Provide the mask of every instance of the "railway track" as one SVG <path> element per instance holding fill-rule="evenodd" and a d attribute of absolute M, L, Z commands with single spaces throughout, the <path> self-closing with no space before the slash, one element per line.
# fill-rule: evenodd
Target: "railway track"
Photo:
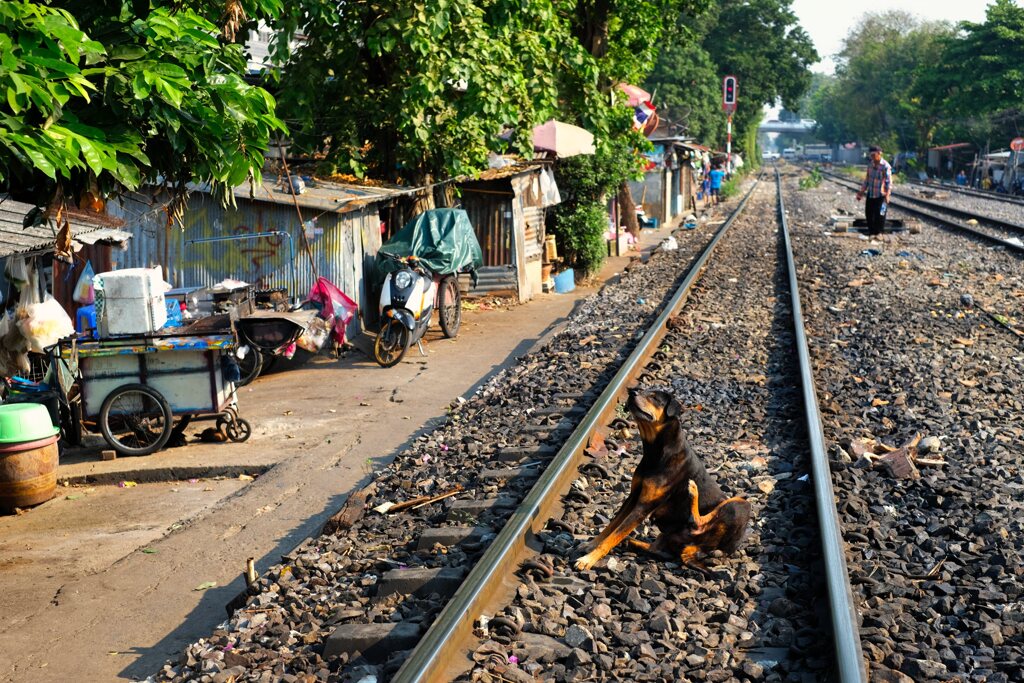
<path fill-rule="evenodd" d="M 926 183 L 912 180 L 907 183 L 914 187 L 927 191 L 944 191 L 956 195 L 978 198 L 1009 205 L 1020 206 L 1024 206 L 1024 197 L 1009 195 L 972 188 L 943 183 L 939 184 L 931 183 Z"/>
<path fill-rule="evenodd" d="M 593 300 L 549 346 L 490 382 L 471 401 L 455 406 L 445 425 L 420 439 L 335 516 L 332 532 L 307 540 L 256 582 L 245 604 L 213 636 L 188 647 L 181 661 L 165 666 L 158 680 L 193 680 L 210 671 L 246 680 L 343 680 L 442 681 L 460 675 L 481 680 L 577 679 L 581 670 L 612 680 L 788 680 L 786 676 L 817 680 L 866 680 L 833 504 L 817 515 L 814 501 L 832 503 L 816 413 L 802 416 L 797 345 L 791 307 L 783 298 L 794 292 L 795 275 L 786 273 L 786 230 L 766 229 L 764 215 L 774 215 L 776 191 L 755 187 L 721 228 L 679 233 L 680 249 L 660 252 Z M 712 578 L 618 549 L 594 570 L 579 573 L 570 566 L 578 541 L 594 536 L 622 502 L 639 446 L 618 406 L 626 385 L 668 385 L 687 405 L 684 421 L 699 452 L 729 492 L 750 496 L 756 510 L 750 536 L 736 558 L 712 558 Z M 391 513 L 387 503 L 417 501 L 419 505 Z M 816 518 L 830 546 L 822 553 Z M 741 213 L 748 202 L 762 206 L 761 212 Z"/>
<path fill-rule="evenodd" d="M 1024 233 L 1024 223 L 978 212 L 962 209 L 894 190 L 890 198 L 890 205 L 905 212 L 929 220 L 943 227 L 971 235 L 1019 253 L 1024 253 L 1024 244 L 1020 241 Z M 840 175 L 825 171 L 820 171 L 827 179 L 841 186 L 855 190 L 859 187 L 859 183 Z M 973 220 L 975 224 L 967 222 Z"/>
<path fill-rule="evenodd" d="M 873 681 L 960 681 L 973 683 L 1024 680 L 1024 615 L 1020 614 L 1024 573 L 1016 568 L 1022 560 L 1020 449 L 1024 349 L 1020 333 L 1011 334 L 993 319 L 1018 318 L 1024 298 L 1024 264 L 1016 253 L 1001 249 L 979 249 L 977 242 L 943 230 L 891 234 L 867 250 L 862 239 L 828 230 L 829 219 L 837 210 L 857 210 L 852 195 L 837 194 L 833 185 L 800 191 L 790 179 L 787 206 L 796 224 L 793 235 L 808 336 L 821 398 L 822 422 L 831 461 L 852 584 L 862 625 L 860 632 Z M 920 435 L 916 466 L 899 475 L 880 465 L 874 456 L 913 440 Z"/>

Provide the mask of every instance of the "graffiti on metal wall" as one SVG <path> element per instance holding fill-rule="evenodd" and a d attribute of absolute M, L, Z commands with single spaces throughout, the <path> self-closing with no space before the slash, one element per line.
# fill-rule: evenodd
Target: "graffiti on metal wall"
<path fill-rule="evenodd" d="M 225 210 L 203 201 L 190 212 L 186 235 L 197 238 L 235 236 L 240 239 L 205 243 L 193 243 L 185 249 L 185 263 L 188 270 L 194 273 L 205 271 L 218 280 L 227 277 L 240 279 L 263 288 L 269 287 L 278 271 L 286 266 L 289 254 L 287 240 L 284 235 L 269 234 L 247 239 L 246 235 L 290 230 L 292 222 L 286 219 L 278 221 L 273 214 L 268 222 L 263 210 Z M 303 227 L 308 237 L 322 234 L 323 230 L 319 228 L 315 218 L 305 221 Z"/>

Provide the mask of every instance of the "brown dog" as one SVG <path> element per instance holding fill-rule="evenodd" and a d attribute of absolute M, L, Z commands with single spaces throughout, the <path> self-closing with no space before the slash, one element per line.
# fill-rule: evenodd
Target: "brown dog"
<path fill-rule="evenodd" d="M 651 517 L 661 533 L 652 544 L 633 540 L 629 544 L 635 548 L 680 559 L 685 564 L 703 569 L 697 561 L 698 554 L 721 550 L 727 554 L 735 551 L 743 537 L 750 514 L 750 502 L 738 497 L 727 498 L 684 438 L 679 418 L 682 406 L 665 391 L 630 391 L 627 407 L 637 424 L 643 443 L 643 456 L 633 475 L 630 494 L 620 510 L 600 535 L 588 544 L 589 552 L 575 562 L 577 569 L 588 570 L 640 525 L 647 517 Z"/>

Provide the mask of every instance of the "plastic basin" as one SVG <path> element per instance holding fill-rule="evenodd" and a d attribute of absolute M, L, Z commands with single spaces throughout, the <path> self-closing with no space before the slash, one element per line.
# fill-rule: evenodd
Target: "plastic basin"
<path fill-rule="evenodd" d="M 573 269 L 567 269 L 554 276 L 555 293 L 565 293 L 573 291 L 575 288 L 574 273 Z"/>
<path fill-rule="evenodd" d="M 54 436 L 59 432 L 59 428 L 54 426 L 50 413 L 46 406 L 35 403 L 15 403 L 0 405 L 0 444 L 12 444 L 35 441 Z"/>

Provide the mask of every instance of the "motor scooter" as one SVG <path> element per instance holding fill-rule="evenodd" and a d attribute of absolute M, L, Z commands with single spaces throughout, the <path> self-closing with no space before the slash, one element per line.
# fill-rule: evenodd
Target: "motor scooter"
<path fill-rule="evenodd" d="M 401 361 L 411 344 L 416 343 L 421 353 L 425 355 L 421 341 L 429 326 L 434 308 L 439 309 L 439 321 L 443 334 L 450 339 L 457 335 L 461 322 L 461 297 L 457 276 L 453 274 L 441 276 L 432 272 L 416 256 L 398 256 L 384 253 L 384 256 L 399 263 L 399 268 L 386 276 L 380 298 L 380 328 L 374 344 L 374 358 L 383 367 L 392 367 Z"/>

